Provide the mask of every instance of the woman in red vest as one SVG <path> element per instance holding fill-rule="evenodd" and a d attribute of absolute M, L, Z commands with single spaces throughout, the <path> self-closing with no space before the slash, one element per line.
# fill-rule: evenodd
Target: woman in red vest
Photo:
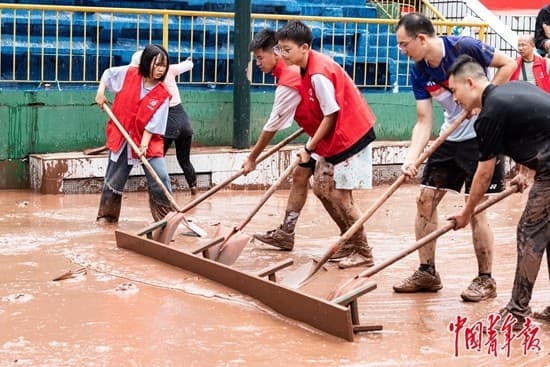
<path fill-rule="evenodd" d="M 313 39 L 311 30 L 301 21 L 289 21 L 277 34 L 279 52 L 286 62 L 300 67 L 301 81 L 299 88 L 301 100 L 295 114 L 295 119 L 311 138 L 299 152 L 302 163 L 310 167 L 313 178 L 313 190 L 342 233 L 348 230 L 360 216 L 360 211 L 353 202 L 352 189 L 369 188 L 372 180 L 371 173 L 372 169 L 370 143 L 375 140 L 374 126 L 375 116 L 354 83 L 342 67 L 329 57 L 311 49 Z M 368 244 L 364 228 L 360 229 L 331 259 L 339 262 L 339 268 L 347 268 L 357 266 L 372 266 L 374 263 L 371 249 Z"/>
<path fill-rule="evenodd" d="M 113 103 L 112 111 L 139 147 L 141 154 L 145 156 L 166 187 L 171 191 L 169 177 L 164 158 L 163 136 L 165 132 L 169 107 L 170 94 L 163 82 L 169 67 L 169 58 L 165 49 L 157 45 L 148 45 L 144 50 L 138 66 L 129 65 L 109 68 L 103 73 L 95 100 L 101 109 L 106 102 L 105 89 L 116 93 Z M 117 223 L 119 217 L 124 187 L 133 165 L 139 164 L 139 157 L 133 153 L 123 136 L 113 122 L 109 121 L 106 128 L 107 146 L 110 151 L 97 220 L 98 222 Z M 152 178 L 147 170 L 145 170 L 148 186 L 150 208 L 154 219 L 158 221 L 164 217 L 171 209 L 170 203 L 159 186 Z"/>

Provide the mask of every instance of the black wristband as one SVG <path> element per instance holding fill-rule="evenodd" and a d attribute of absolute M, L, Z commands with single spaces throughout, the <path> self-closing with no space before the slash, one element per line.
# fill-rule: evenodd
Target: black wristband
<path fill-rule="evenodd" d="M 304 144 L 304 149 L 308 154 L 312 154 L 314 151 L 315 150 L 311 150 L 307 148 L 307 143 L 305 146 Z"/>

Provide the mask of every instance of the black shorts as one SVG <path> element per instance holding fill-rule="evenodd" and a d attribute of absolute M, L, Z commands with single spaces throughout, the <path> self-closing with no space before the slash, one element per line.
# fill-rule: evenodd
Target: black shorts
<path fill-rule="evenodd" d="M 474 175 L 476 170 L 479 157 L 478 143 L 476 138 L 460 142 L 446 141 L 429 157 L 423 173 L 421 184 L 425 186 L 441 189 L 447 189 L 460 192 L 463 185 L 465 186 L 465 194 L 469 193 Z M 504 175 L 504 161 L 503 156 L 498 156 L 497 162 L 490 186 L 486 193 L 497 193 L 503 191 L 505 186 Z"/>

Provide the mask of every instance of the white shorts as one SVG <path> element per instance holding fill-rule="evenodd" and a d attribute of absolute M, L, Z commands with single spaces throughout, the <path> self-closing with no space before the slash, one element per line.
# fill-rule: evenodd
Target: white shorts
<path fill-rule="evenodd" d="M 359 152 L 334 166 L 334 180 L 336 189 L 344 189 L 348 190 L 359 189 L 368 189 L 372 188 L 372 149 L 370 144 Z"/>

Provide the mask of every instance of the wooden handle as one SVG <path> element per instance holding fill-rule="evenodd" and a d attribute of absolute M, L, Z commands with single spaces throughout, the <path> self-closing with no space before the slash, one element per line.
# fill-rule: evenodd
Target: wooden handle
<path fill-rule="evenodd" d="M 405 174 L 401 174 L 396 180 L 367 210 L 340 238 L 340 239 L 337 243 L 338 247 L 350 239 L 363 225 L 390 196 L 405 182 L 406 178 Z M 445 132 L 438 137 L 429 148 L 424 151 L 414 163 L 415 167 L 417 168 L 430 156 L 465 119 L 467 117 L 467 113 L 462 113 L 445 131 Z M 335 243 L 334 249 L 338 249 Z"/>
<path fill-rule="evenodd" d="M 402 173 L 396 180 L 360 217 L 346 232 L 342 234 L 338 241 L 331 246 L 321 259 L 320 259 L 311 273 L 311 276 L 322 267 L 330 258 L 336 252 L 348 241 L 383 204 L 406 180 L 406 176 Z M 415 167 L 418 168 L 446 139 L 466 118 L 468 114 L 464 112 L 435 140 L 431 146 L 422 153 L 414 163 Z"/>
<path fill-rule="evenodd" d="M 210 189 L 195 199 L 188 203 L 182 208 L 182 212 L 185 212 L 193 208 L 220 190 L 244 174 L 244 170 L 240 170 L 240 171 L 227 178 L 223 181 Z M 301 128 L 265 152 L 256 159 L 256 164 L 260 163 L 267 158 L 295 139 L 305 131 Z"/>
<path fill-rule="evenodd" d="M 449 221 L 448 223 L 415 242 L 413 246 L 403 250 L 397 254 L 381 263 L 360 273 L 356 278 L 363 277 L 369 277 L 375 274 L 415 251 L 444 234 L 453 229 L 455 225 L 455 221 Z M 492 196 L 475 208 L 474 215 L 475 215 L 483 211 L 489 207 L 518 191 L 518 187 L 515 185 L 496 195 Z"/>
<path fill-rule="evenodd" d="M 296 166 L 300 163 L 300 158 L 296 158 L 286 169 L 279 178 L 264 194 L 260 201 L 247 217 L 236 227 L 236 230 L 239 231 L 247 225 L 252 218 L 259 210 L 265 203 L 269 198 L 282 183 L 292 172 Z"/>
<path fill-rule="evenodd" d="M 141 153 L 138 147 L 129 135 L 128 133 L 109 107 L 106 103 L 102 106 L 113 122 L 126 140 L 135 154 L 139 156 L 141 162 L 151 175 L 155 181 L 161 188 L 163 192 L 170 202 L 173 207 L 179 212 L 181 212 L 181 209 L 158 175 L 148 161 L 145 156 L 141 155 Z"/>

